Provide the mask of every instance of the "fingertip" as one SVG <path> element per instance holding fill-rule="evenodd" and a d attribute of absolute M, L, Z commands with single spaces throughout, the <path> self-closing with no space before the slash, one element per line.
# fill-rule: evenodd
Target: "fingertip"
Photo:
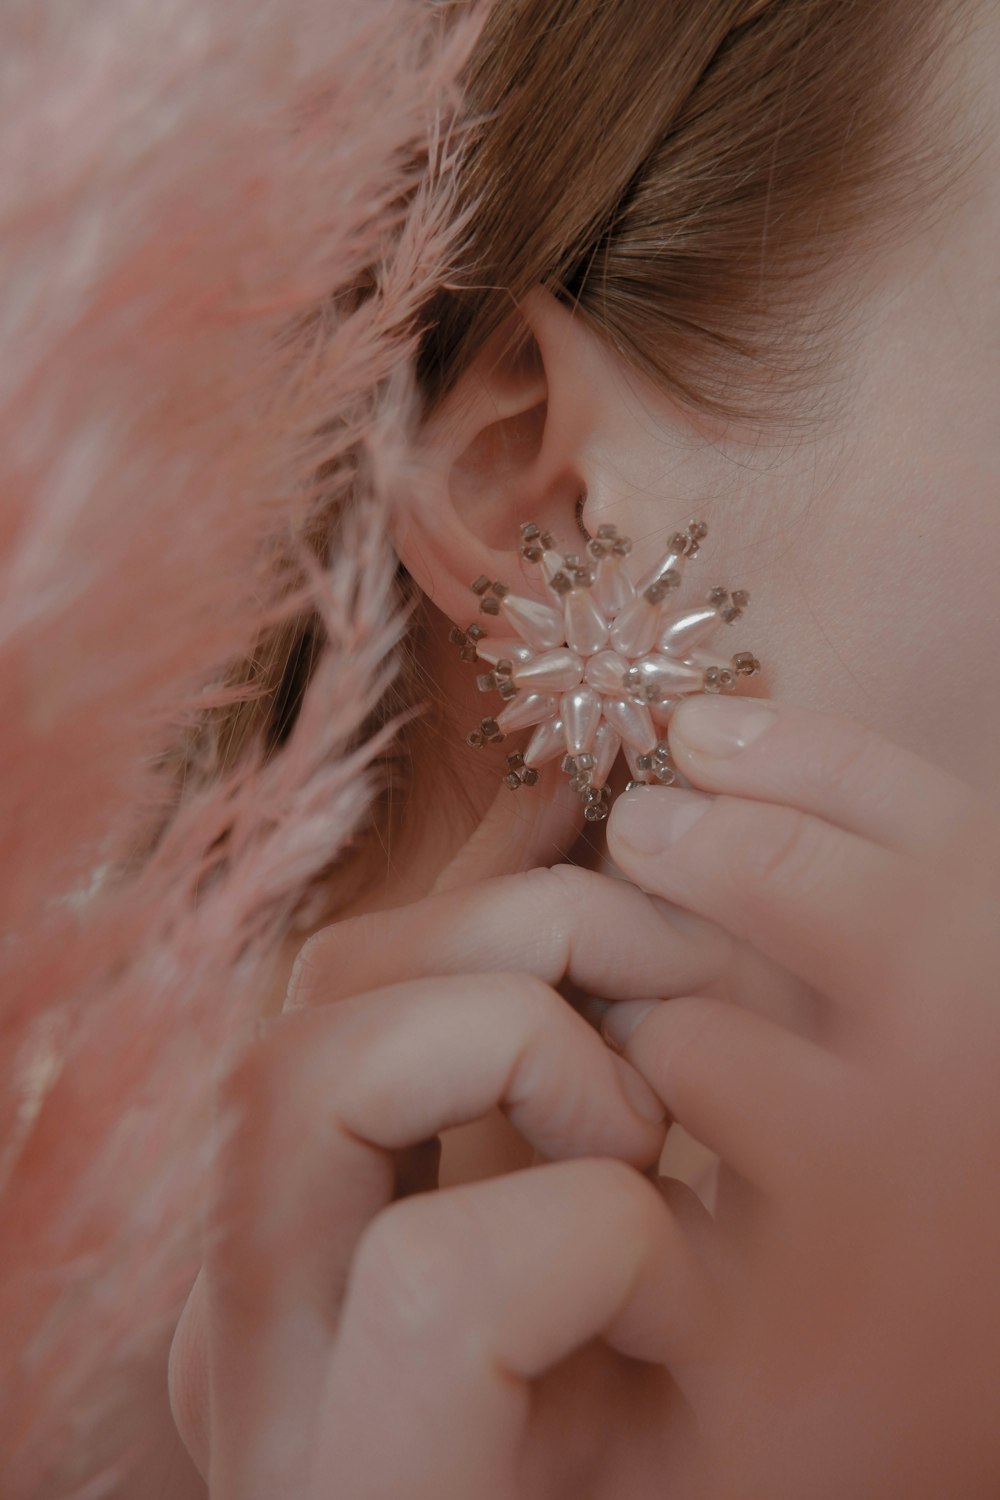
<path fill-rule="evenodd" d="M 668 1119 L 666 1107 L 652 1089 L 629 1062 L 617 1053 L 609 1049 L 609 1054 L 618 1077 L 621 1090 L 630 1109 L 645 1123 L 665 1128 Z"/>
<path fill-rule="evenodd" d="M 774 725 L 777 715 L 774 707 L 766 700 L 699 694 L 683 700 L 671 717 L 668 735 L 671 750 L 678 763 L 695 766 L 704 764 L 707 768 L 735 757 L 748 748 Z"/>
<path fill-rule="evenodd" d="M 557 767 L 544 767 L 536 784 L 514 788 L 501 784 L 481 823 L 444 869 L 432 888 L 435 894 L 484 879 L 516 873 L 555 864 L 566 858 L 578 835 L 583 822 L 582 802 Z"/>
<path fill-rule="evenodd" d="M 608 845 L 612 857 L 626 873 L 633 872 L 661 854 L 687 832 L 711 806 L 713 799 L 704 793 L 681 788 L 642 786 L 622 794 L 613 806 L 609 822 Z"/>

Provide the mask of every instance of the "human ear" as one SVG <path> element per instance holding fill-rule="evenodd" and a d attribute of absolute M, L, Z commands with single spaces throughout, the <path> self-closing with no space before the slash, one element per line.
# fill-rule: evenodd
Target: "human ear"
<path fill-rule="evenodd" d="M 464 626 L 478 608 L 469 583 L 480 577 L 505 581 L 519 593 L 540 596 L 538 582 L 525 567 L 520 550 L 520 526 L 529 520 L 552 532 L 567 550 L 583 550 L 576 503 L 586 496 L 591 516 L 602 511 L 602 495 L 614 488 L 607 480 L 605 433 L 615 427 L 614 401 L 627 405 L 628 392 L 621 388 L 619 360 L 573 310 L 543 288 L 536 288 L 523 300 L 427 420 L 419 444 L 419 481 L 416 499 L 396 514 L 392 536 L 398 553 L 414 581 L 450 620 Z"/>

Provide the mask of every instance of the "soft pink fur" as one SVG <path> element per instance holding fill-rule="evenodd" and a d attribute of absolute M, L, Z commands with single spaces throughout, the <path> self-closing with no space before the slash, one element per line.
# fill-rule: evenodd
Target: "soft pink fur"
<path fill-rule="evenodd" d="M 397 634 L 383 516 L 399 474 L 387 436 L 405 425 L 412 313 L 445 270 L 454 245 L 448 173 L 455 76 L 472 38 L 472 24 L 428 0 L 6 0 L 0 27 L 0 478 L 1 908 L 0 1027 L 0 1491 L 9 1498 L 54 1493 L 70 1479 L 96 1496 L 114 1481 L 113 1465 L 84 1487 L 94 1430 L 130 1431 L 121 1403 L 131 1367 L 162 1333 L 196 1267 L 199 1188 L 212 1145 L 210 1098 L 227 1045 L 273 981 L 271 958 L 300 890 L 350 835 L 367 801 L 369 752 L 344 753 L 380 685 Z M 351 537 L 328 577 L 312 580 L 333 637 L 288 750 L 273 763 L 190 799 L 152 860 L 123 882 L 111 872 L 165 792 L 152 762 L 283 604 L 270 561 L 309 518 L 316 465 L 360 441 L 372 457 Z M 331 297 L 368 264 L 381 264 L 380 294 L 349 316 Z M 236 820 L 231 865 L 207 879 L 212 831 Z"/>

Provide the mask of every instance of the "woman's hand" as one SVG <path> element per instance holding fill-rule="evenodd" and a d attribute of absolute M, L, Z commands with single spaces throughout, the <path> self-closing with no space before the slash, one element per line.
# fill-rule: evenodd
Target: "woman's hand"
<path fill-rule="evenodd" d="M 272 1500 L 276 1497 L 508 1500 L 592 1493 L 619 1500 L 650 1444 L 659 1455 L 685 1409 L 662 1361 L 689 1353 L 703 1320 L 696 1206 L 680 1198 L 676 1217 L 641 1171 L 657 1161 L 664 1138 L 664 1112 L 651 1092 L 556 990 L 626 999 L 718 980 L 729 962 L 730 944 L 705 923 L 670 925 L 665 907 L 628 884 L 562 866 L 484 880 L 489 865 L 511 870 L 555 854 L 573 828 L 545 802 L 515 804 L 505 788 L 492 815 L 423 902 L 338 923 L 308 942 L 295 968 L 286 1012 L 237 1063 L 224 1096 L 225 1145 L 217 1162 L 203 1269 L 179 1329 L 171 1361 L 171 1396 L 178 1425 L 216 1500 Z M 551 1165 L 437 1193 L 437 1133 L 497 1107 Z"/>
<path fill-rule="evenodd" d="M 621 799 L 611 814 L 608 845 L 619 867 L 639 885 L 749 943 L 802 991 L 796 1027 L 704 995 L 610 1008 L 604 1024 L 679 1121 L 722 1158 L 710 1280 L 718 1315 L 713 1353 L 686 1381 L 699 1426 L 705 1490 L 714 1500 L 912 1500 L 996 1496 L 1000 1491 L 1000 834 L 996 809 L 949 776 L 855 725 L 816 714 L 746 701 L 698 699 L 680 709 L 671 728 L 671 749 L 690 781 L 707 792 L 642 789 Z"/>

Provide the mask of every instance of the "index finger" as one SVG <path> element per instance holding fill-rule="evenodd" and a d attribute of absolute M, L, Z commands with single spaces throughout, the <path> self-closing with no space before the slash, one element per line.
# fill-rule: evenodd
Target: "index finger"
<path fill-rule="evenodd" d="M 901 854 L 917 856 L 942 852 L 955 838 L 957 831 L 973 829 L 980 816 L 974 793 L 958 778 L 859 724 L 836 716 L 764 700 L 699 696 L 684 700 L 673 715 L 669 732 L 670 746 L 680 770 L 699 788 L 796 808 Z"/>
<path fill-rule="evenodd" d="M 566 980 L 589 993 L 611 1000 L 700 990 L 723 976 L 730 963 L 731 940 L 714 924 L 682 912 L 627 882 L 569 866 L 554 866 L 489 880 L 404 907 L 351 917 L 312 936 L 301 950 L 291 976 L 285 1008 L 329 1003 L 405 980 L 470 972 L 529 972 L 554 987 Z"/>

